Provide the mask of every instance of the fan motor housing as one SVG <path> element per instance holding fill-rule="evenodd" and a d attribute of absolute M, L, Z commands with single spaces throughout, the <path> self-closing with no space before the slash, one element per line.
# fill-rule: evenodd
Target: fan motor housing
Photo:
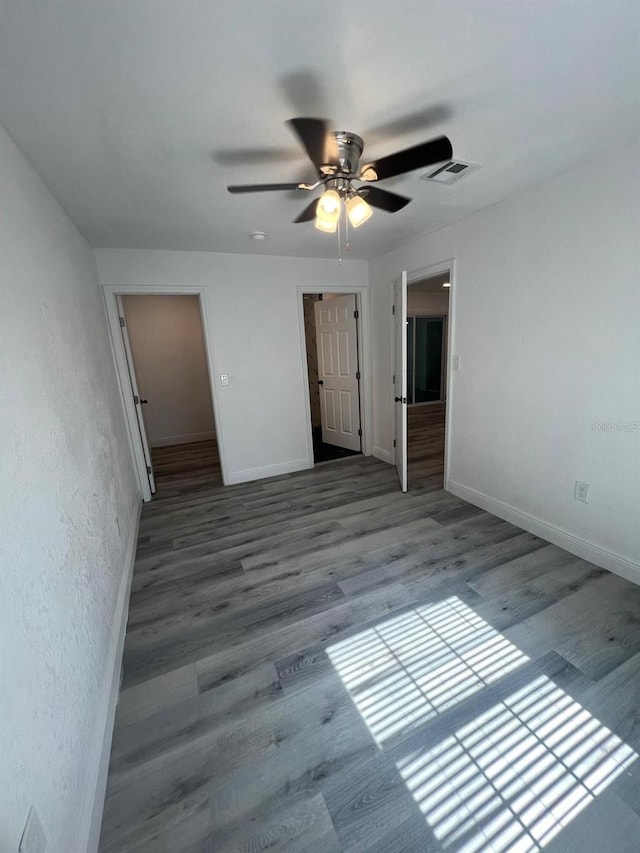
<path fill-rule="evenodd" d="M 333 131 L 332 133 L 337 151 L 335 162 L 322 166 L 320 170 L 323 175 L 349 176 L 353 177 L 358 173 L 359 161 L 363 151 L 364 145 L 362 138 L 356 134 L 346 131 Z"/>

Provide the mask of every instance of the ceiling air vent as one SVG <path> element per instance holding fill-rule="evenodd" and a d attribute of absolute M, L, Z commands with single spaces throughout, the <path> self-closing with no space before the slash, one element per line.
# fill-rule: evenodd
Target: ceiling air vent
<path fill-rule="evenodd" d="M 421 180 L 427 180 L 445 184 L 453 184 L 470 173 L 480 168 L 479 164 L 467 162 L 459 160 L 452 160 L 440 166 L 436 169 L 421 176 Z"/>

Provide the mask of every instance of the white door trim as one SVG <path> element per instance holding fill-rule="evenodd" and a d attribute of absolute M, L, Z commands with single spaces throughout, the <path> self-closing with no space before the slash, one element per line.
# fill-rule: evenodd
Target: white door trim
<path fill-rule="evenodd" d="M 359 368 L 361 373 L 360 394 L 362 441 L 362 453 L 367 456 L 371 455 L 373 439 L 373 400 L 370 303 L 368 286 L 324 284 L 320 285 L 298 285 L 298 314 L 300 347 L 303 359 L 301 399 L 304 407 L 304 417 L 307 424 L 307 451 L 309 468 L 314 466 L 312 432 L 310 413 L 310 398 L 306 362 L 307 354 L 303 302 L 304 294 L 336 293 L 341 295 L 356 294 L 356 303 L 359 314 L 358 321 Z"/>
<path fill-rule="evenodd" d="M 406 271 L 402 271 L 400 277 L 394 282 L 393 305 L 394 335 L 393 339 L 394 343 L 393 386 L 392 396 L 394 401 L 393 416 L 393 432 L 394 440 L 393 457 L 402 492 L 406 492 L 408 488 L 408 456 L 407 452 L 408 430 L 407 393 L 407 303 L 408 275 Z"/>
<path fill-rule="evenodd" d="M 414 270 L 408 272 L 408 286 L 422 280 L 448 271 L 450 276 L 449 301 L 447 320 L 447 342 L 446 363 L 447 367 L 446 386 L 446 409 L 445 432 L 444 465 L 444 488 L 447 488 L 451 463 L 451 430 L 454 386 L 452 378 L 452 354 L 454 353 L 455 335 L 456 268 L 456 260 L 451 257 L 425 267 Z M 393 295 L 393 283 L 391 283 L 391 292 Z"/>
<path fill-rule="evenodd" d="M 141 400 L 141 396 L 137 381 L 127 323 L 125 319 L 125 310 L 122 296 L 116 295 L 116 303 L 121 324 L 120 332 L 126 358 L 130 389 L 134 398 L 134 410 L 136 414 L 138 425 L 138 432 L 140 437 L 151 493 L 154 494 L 156 490 L 151 451 L 144 414 L 142 407 L 142 402 L 135 403 Z"/>
<path fill-rule="evenodd" d="M 119 316 L 116 297 L 131 295 L 197 295 L 199 299 L 210 386 L 213 402 L 214 422 L 223 484 L 226 484 L 226 460 L 219 427 L 219 415 L 222 404 L 214 381 L 216 360 L 213 343 L 209 333 L 207 290 L 204 286 L 126 285 L 102 285 L 103 293 L 112 349 L 123 409 L 128 430 L 131 453 L 144 501 L 151 501 L 151 493 L 147 476 L 142 445 L 137 426 L 136 414 L 131 392 L 122 337 L 120 333 Z"/>

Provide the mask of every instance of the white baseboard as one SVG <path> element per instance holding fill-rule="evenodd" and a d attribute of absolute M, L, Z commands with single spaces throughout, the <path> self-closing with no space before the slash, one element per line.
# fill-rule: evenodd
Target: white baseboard
<path fill-rule="evenodd" d="M 632 582 L 640 585 L 640 563 L 620 554 L 597 545 L 521 510 L 449 478 L 445 487 L 447 491 L 527 531 L 584 559 L 610 571 Z"/>
<path fill-rule="evenodd" d="M 195 433 L 172 436 L 168 436 L 156 439 L 151 442 L 152 447 L 160 447 L 183 444 L 186 444 L 217 439 L 215 431 L 206 431 L 208 432 Z"/>
<path fill-rule="evenodd" d="M 251 469 L 246 469 L 229 473 L 225 479 L 225 485 L 229 485 L 234 484 L 267 478 L 306 469 L 313 468 L 313 462 L 305 458 L 278 464 Z"/>
<path fill-rule="evenodd" d="M 107 660 L 101 691 L 99 708 L 88 755 L 83 799 L 80 810 L 79 827 L 75 849 L 80 853 L 95 853 L 98 849 L 116 707 L 120 684 L 120 676 L 129 600 L 142 506 L 141 497 L 127 547 L 124 569 L 118 593 Z"/>
<path fill-rule="evenodd" d="M 374 445 L 372 449 L 372 455 L 375 457 L 388 464 L 393 464 L 392 456 L 390 452 Z"/>

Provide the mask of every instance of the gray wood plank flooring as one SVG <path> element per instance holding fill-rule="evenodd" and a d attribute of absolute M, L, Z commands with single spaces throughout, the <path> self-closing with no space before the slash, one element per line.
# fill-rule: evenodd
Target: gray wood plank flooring
<path fill-rule="evenodd" d="M 410 493 L 399 493 L 394 469 L 362 455 L 318 466 L 314 470 L 226 488 L 220 486 L 210 445 L 185 449 L 186 468 L 180 468 L 178 452 L 167 452 L 156 499 L 143 510 L 125 646 L 123 686 L 117 712 L 100 846 L 102 853 L 248 853 L 267 850 L 294 853 L 449 853 L 453 851 L 639 851 L 640 845 L 640 589 L 442 491 L 443 406 L 432 406 L 410 416 Z"/>

